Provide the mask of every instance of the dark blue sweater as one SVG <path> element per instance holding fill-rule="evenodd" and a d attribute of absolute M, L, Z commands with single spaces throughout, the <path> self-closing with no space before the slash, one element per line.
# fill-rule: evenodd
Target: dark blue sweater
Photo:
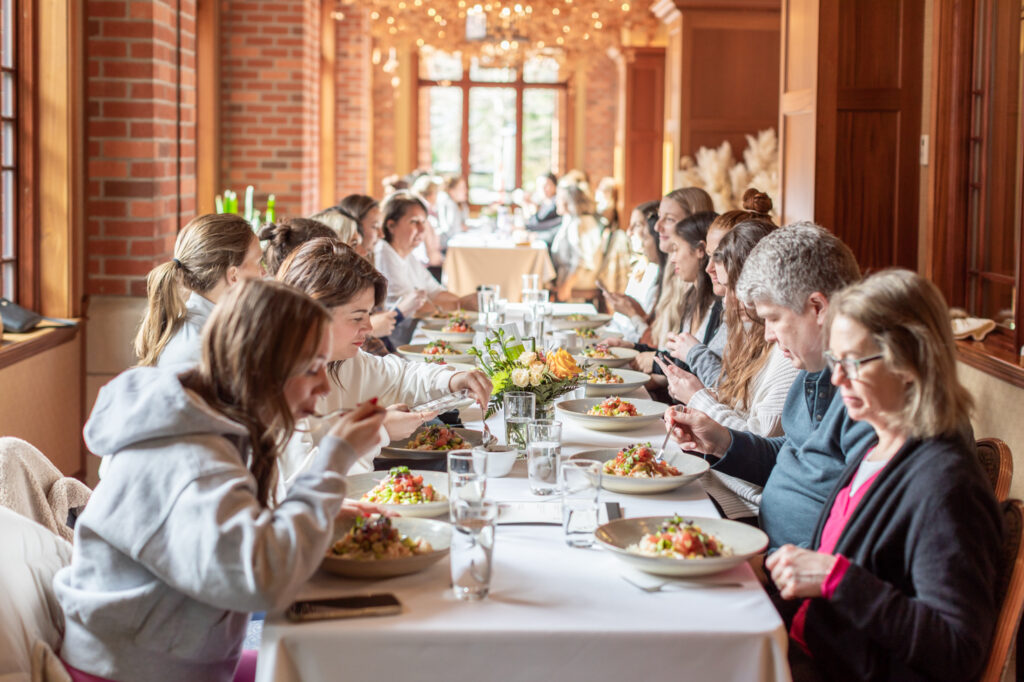
<path fill-rule="evenodd" d="M 807 547 L 811 542 L 818 517 L 836 482 L 849 460 L 862 454 L 877 441 L 871 426 L 850 419 L 836 387 L 831 384 L 829 371 L 811 373 L 800 371 L 789 392 L 780 418 L 785 437 L 769 438 L 730 429 L 732 443 L 726 454 L 714 466 L 715 470 L 764 486 L 760 515 L 760 525 L 770 538 L 769 551 L 787 543 Z"/>

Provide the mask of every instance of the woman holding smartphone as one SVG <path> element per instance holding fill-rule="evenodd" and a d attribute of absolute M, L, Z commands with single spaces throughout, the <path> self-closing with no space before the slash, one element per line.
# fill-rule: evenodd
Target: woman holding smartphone
<path fill-rule="evenodd" d="M 333 423 L 306 475 L 297 478 L 285 496 L 274 501 L 278 458 L 297 421 L 312 414 L 318 397 L 328 392 L 327 362 L 331 354 L 330 315 L 324 307 L 302 293 L 275 281 L 249 280 L 228 293 L 213 312 L 203 332 L 200 365 L 179 374 L 172 369 L 141 367 L 124 372 L 102 389 L 83 434 L 90 451 L 111 456 L 108 470 L 76 524 L 73 562 L 56 574 L 53 585 L 67 624 L 61 653 L 73 680 L 229 681 L 234 678 L 250 613 L 286 606 L 318 567 L 331 541 L 334 519 L 341 508 L 347 486 L 342 471 L 377 444 L 385 412 L 371 400 Z"/>

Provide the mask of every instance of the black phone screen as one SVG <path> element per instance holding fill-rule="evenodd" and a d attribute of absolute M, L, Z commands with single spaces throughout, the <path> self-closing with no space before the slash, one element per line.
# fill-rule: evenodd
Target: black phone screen
<path fill-rule="evenodd" d="M 287 612 L 287 617 L 292 620 L 311 620 L 381 615 L 393 615 L 401 612 L 401 602 L 392 594 L 386 593 L 366 595 L 294 602 Z"/>

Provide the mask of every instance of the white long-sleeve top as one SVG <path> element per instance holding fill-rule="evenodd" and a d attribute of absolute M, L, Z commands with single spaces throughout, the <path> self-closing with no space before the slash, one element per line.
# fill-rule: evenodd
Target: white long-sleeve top
<path fill-rule="evenodd" d="M 702 411 L 718 423 L 732 429 L 746 431 L 765 437 L 782 435 L 781 416 L 786 397 L 798 371 L 783 354 L 776 344 L 772 344 L 768 360 L 751 382 L 749 409 L 743 410 L 736 409 L 717 401 L 708 389 L 702 389 L 692 396 L 686 406 Z"/>
<path fill-rule="evenodd" d="M 431 298 L 446 289 L 431 275 L 424 265 L 412 253 L 404 258 L 399 255 L 391 245 L 384 240 L 379 240 L 375 248 L 375 261 L 377 269 L 383 274 L 388 281 L 388 293 L 392 295 L 405 296 L 412 294 L 416 289 L 423 289 Z"/>
<path fill-rule="evenodd" d="M 447 366 L 410 361 L 396 355 L 380 357 L 361 351 L 355 357 L 342 363 L 336 381 L 332 376 L 330 392 L 318 401 L 317 409 L 321 413 L 342 409 L 352 409 L 361 403 L 376 397 L 379 405 L 386 406 L 401 403 L 411 406 L 448 394 L 450 382 L 456 371 Z M 279 461 L 279 479 L 286 489 L 309 465 L 316 457 L 315 445 L 329 430 L 330 424 L 322 420 L 309 431 L 296 431 Z M 359 473 L 373 470 L 373 459 L 381 452 L 379 448 L 357 460 L 347 473 Z M 382 427 L 382 446 L 388 445 L 390 440 L 386 432 Z M 299 428 L 309 428 L 309 423 L 302 423 Z"/>
<path fill-rule="evenodd" d="M 643 261 L 635 265 L 631 273 L 624 293 L 633 298 L 641 305 L 645 313 L 649 314 L 654 305 L 660 273 L 660 269 L 658 263 Z M 622 333 L 627 341 L 637 342 L 643 334 L 647 327 L 646 317 L 639 315 L 628 316 L 620 312 L 616 312 L 609 327 Z"/>

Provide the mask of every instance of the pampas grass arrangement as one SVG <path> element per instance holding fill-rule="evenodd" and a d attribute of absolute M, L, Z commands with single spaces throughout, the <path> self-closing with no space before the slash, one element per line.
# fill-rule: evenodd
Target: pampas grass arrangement
<path fill-rule="evenodd" d="M 746 135 L 748 147 L 743 151 L 743 162 L 735 162 L 730 144 L 727 140 L 714 150 L 702 146 L 693 157 L 684 155 L 679 163 L 683 175 L 681 186 L 693 186 L 703 188 L 711 197 L 718 213 L 741 208 L 742 195 L 747 188 L 754 187 L 769 195 L 777 208 L 779 201 L 778 141 L 774 129 L 765 129 L 755 135 Z M 773 218 L 779 219 L 773 210 Z"/>

